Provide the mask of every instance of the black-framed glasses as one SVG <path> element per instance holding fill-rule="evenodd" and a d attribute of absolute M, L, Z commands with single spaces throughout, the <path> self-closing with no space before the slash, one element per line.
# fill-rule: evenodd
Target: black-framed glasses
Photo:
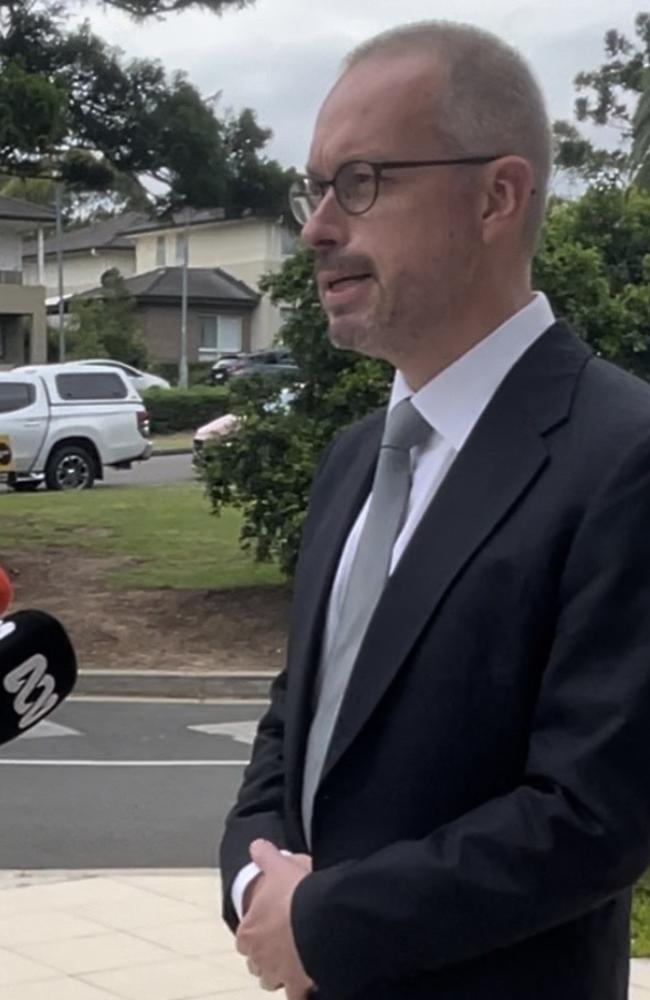
<path fill-rule="evenodd" d="M 338 204 L 348 215 L 362 215 L 372 208 L 378 196 L 382 171 L 415 168 L 460 165 L 479 165 L 489 163 L 501 158 L 504 154 L 433 160 L 393 161 L 372 162 L 358 160 L 342 163 L 331 180 L 318 179 L 305 174 L 293 183 L 289 192 L 290 206 L 295 219 L 301 226 L 305 225 L 321 204 L 329 188 L 333 188 Z"/>

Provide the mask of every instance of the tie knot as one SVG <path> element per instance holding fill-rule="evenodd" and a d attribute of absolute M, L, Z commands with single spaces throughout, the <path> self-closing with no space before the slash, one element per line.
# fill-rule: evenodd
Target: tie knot
<path fill-rule="evenodd" d="M 394 448 L 401 450 L 408 450 L 424 442 L 431 433 L 431 427 L 412 404 L 410 398 L 406 398 L 396 405 L 389 413 L 386 422 L 382 443 L 382 447 Z"/>

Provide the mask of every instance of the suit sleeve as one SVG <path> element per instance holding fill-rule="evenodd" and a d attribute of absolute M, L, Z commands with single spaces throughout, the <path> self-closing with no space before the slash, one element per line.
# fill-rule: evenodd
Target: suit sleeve
<path fill-rule="evenodd" d="M 419 840 L 397 842 L 368 857 L 312 873 L 297 887 L 292 904 L 292 926 L 303 965 L 322 991 L 346 999 L 378 980 L 398 980 L 488 954 L 578 917 L 633 884 L 650 862 L 650 442 L 637 441 L 590 502 L 571 546 L 558 596 L 556 633 L 532 719 L 526 769 L 520 784 L 505 796 L 489 801 Z"/>
<path fill-rule="evenodd" d="M 222 876 L 223 917 L 234 932 L 239 921 L 232 901 L 232 887 L 238 872 L 250 862 L 249 844 L 257 838 L 265 838 L 281 848 L 286 846 L 283 816 L 284 786 L 283 736 L 284 732 L 284 702 L 286 687 L 286 670 L 275 679 L 271 689 L 271 705 L 260 722 L 254 744 L 251 761 L 246 770 L 236 803 L 228 817 L 220 849 L 220 864 Z"/>
<path fill-rule="evenodd" d="M 270 706 L 259 723 L 250 763 L 246 770 L 237 800 L 228 817 L 220 848 L 220 863 L 222 879 L 223 917 L 234 932 L 239 921 L 232 899 L 232 888 L 239 872 L 250 862 L 249 845 L 256 838 L 265 838 L 281 849 L 287 847 L 284 819 L 284 797 L 285 783 L 284 750 L 285 701 L 288 676 L 286 668 L 271 685 Z M 326 449 L 320 461 L 312 486 L 312 496 L 336 442 L 336 438 Z"/>

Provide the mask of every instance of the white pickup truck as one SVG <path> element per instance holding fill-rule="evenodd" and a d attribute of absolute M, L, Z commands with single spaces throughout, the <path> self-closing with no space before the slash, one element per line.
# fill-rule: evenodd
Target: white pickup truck
<path fill-rule="evenodd" d="M 18 368 L 0 373 L 0 477 L 15 491 L 34 491 L 43 482 L 52 490 L 78 490 L 92 487 L 95 480 L 103 477 L 104 466 L 129 468 L 132 462 L 148 459 L 151 453 L 148 415 L 139 394 L 126 376 L 116 369 L 102 366 L 87 367 L 52 364 Z"/>

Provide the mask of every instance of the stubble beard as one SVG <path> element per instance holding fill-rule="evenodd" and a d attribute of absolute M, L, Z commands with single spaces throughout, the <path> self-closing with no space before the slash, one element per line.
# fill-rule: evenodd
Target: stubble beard
<path fill-rule="evenodd" d="M 335 348 L 355 352 L 365 356 L 385 360 L 397 368 L 406 360 L 421 352 L 423 341 L 430 339 L 432 329 L 441 315 L 447 312 L 447 303 L 422 303 L 422 285 L 396 297 L 391 301 L 382 300 L 377 307 L 360 315 L 328 314 L 328 334 L 330 341 Z M 414 309 L 412 303 L 418 304 Z"/>

